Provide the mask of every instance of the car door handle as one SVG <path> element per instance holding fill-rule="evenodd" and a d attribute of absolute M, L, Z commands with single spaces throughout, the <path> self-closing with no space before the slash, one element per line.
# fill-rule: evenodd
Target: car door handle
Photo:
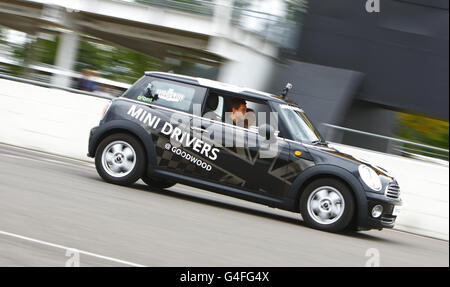
<path fill-rule="evenodd" d="M 209 133 L 209 131 L 201 127 L 199 127 L 191 126 L 191 128 L 190 126 L 191 130 L 198 131 L 204 133 L 202 132 Z"/>

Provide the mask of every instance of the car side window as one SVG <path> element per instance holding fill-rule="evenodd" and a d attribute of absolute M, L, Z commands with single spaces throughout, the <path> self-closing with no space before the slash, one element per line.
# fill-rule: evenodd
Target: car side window
<path fill-rule="evenodd" d="M 249 118 L 251 119 L 253 123 L 250 127 L 256 127 L 256 128 L 263 124 L 268 123 L 270 123 L 270 114 L 271 110 L 269 106 L 267 104 L 263 103 L 259 103 L 250 101 L 246 101 L 247 105 L 247 113 L 249 114 Z"/>
<path fill-rule="evenodd" d="M 245 99 L 238 95 L 227 94 L 212 90 L 209 93 L 204 103 L 202 117 L 231 124 L 246 128 L 255 132 L 258 132 L 258 127 L 263 124 L 278 124 L 270 117 L 273 117 L 270 106 L 266 102 L 249 100 Z M 233 106 L 234 108 L 234 114 L 233 111 Z"/>
<path fill-rule="evenodd" d="M 224 100 L 223 96 L 216 94 L 218 93 L 210 92 L 205 102 L 202 115 L 203 117 L 217 121 L 221 121 L 223 120 L 223 116 Z"/>
<path fill-rule="evenodd" d="M 270 114 L 271 110 L 267 103 L 248 100 L 244 99 L 240 97 L 233 97 L 225 99 L 225 115 L 224 122 L 236 124 L 236 122 L 243 121 L 243 126 L 251 130 L 257 131 L 259 126 L 266 123 L 270 123 Z"/>
<path fill-rule="evenodd" d="M 205 88 L 168 80 L 147 77 L 143 77 L 137 84 L 124 94 L 124 97 L 169 108 L 186 112 L 192 112 L 192 105 L 196 103 L 201 103 L 206 90 Z"/>
<path fill-rule="evenodd" d="M 196 91 L 194 87 L 182 85 L 178 83 L 157 80 L 153 80 L 146 88 L 152 94 L 146 95 L 152 98 L 154 103 L 166 107 L 188 112 L 192 105 L 195 94 Z"/>

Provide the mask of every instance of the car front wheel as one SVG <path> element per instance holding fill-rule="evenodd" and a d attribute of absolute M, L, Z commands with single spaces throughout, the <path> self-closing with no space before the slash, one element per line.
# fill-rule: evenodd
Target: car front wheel
<path fill-rule="evenodd" d="M 103 139 L 97 148 L 95 160 L 96 169 L 101 177 L 108 182 L 121 185 L 129 185 L 135 182 L 144 174 L 146 162 L 144 149 L 139 141 L 133 136 L 126 134 L 113 134 Z"/>
<path fill-rule="evenodd" d="M 333 232 L 339 232 L 348 228 L 351 224 L 354 213 L 354 200 L 351 192 L 347 185 L 340 181 L 332 178 L 323 178 L 310 183 L 304 190 L 300 198 L 300 211 L 305 222 L 310 226 L 317 229 Z"/>

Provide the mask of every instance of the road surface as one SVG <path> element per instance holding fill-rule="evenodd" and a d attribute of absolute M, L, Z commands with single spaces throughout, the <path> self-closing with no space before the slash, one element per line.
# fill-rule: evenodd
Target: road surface
<path fill-rule="evenodd" d="M 177 185 L 168 190 L 152 190 L 140 181 L 131 187 L 114 186 L 101 180 L 92 164 L 0 144 L 0 266 L 60 266 L 71 265 L 90 266 L 329 266 L 365 266 L 367 261 L 379 258 L 379 266 L 449 266 L 449 242 L 392 230 L 358 232 L 350 234 L 333 234 L 314 230 L 304 226 L 299 215 L 181 185 Z"/>

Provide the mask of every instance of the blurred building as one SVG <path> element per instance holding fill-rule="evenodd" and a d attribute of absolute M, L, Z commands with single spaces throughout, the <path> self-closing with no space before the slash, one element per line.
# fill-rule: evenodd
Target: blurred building
<path fill-rule="evenodd" d="M 30 38 L 58 36 L 58 45 L 55 49 L 55 62 L 53 67 L 35 67 L 48 74 L 52 83 L 58 86 L 68 86 L 81 76 L 74 71 L 83 41 L 123 47 L 157 59 L 161 70 L 199 76 L 272 92 L 278 95 L 288 81 L 295 85 L 288 96 L 301 105 L 329 140 L 385 151 L 390 149 L 386 141 L 351 133 L 343 133 L 319 124 L 327 123 L 388 136 L 393 135 L 397 111 L 417 113 L 448 121 L 448 48 L 449 0 L 380 0 L 380 12 L 367 12 L 365 0 L 215 0 L 208 1 L 150 0 L 87 0 L 61 1 L 39 0 L 0 0 L 0 25 L 24 32 Z M 100 84 L 122 88 L 128 86 L 109 81 Z"/>
<path fill-rule="evenodd" d="M 35 37 L 44 34 L 53 34 L 59 36 L 55 65 L 62 72 L 52 78 L 52 83 L 59 86 L 68 86 L 70 82 L 68 73 L 73 70 L 77 58 L 78 46 L 83 39 L 125 47 L 172 65 L 184 62 L 195 63 L 197 69 L 192 71 L 178 70 L 192 75 L 201 76 L 209 74 L 221 81 L 263 89 L 267 86 L 280 45 L 287 46 L 286 40 L 290 32 L 295 30 L 286 16 L 283 0 L 253 0 L 249 1 L 217 0 L 208 1 L 148 0 L 127 1 L 123 0 L 78 0 L 74 1 L 22 0 L 0 0 L 0 25 L 24 32 Z M 254 66 L 251 74 L 247 71 Z"/>
<path fill-rule="evenodd" d="M 315 0 L 309 2 L 308 13 L 304 16 L 302 28 L 298 31 L 299 41 L 296 49 L 284 51 L 282 62 L 275 75 L 271 89 L 273 93 L 280 91 L 286 82 L 291 82 L 295 86 L 289 95 L 309 112 L 315 123 L 329 123 L 388 136 L 392 134 L 396 122 L 395 111 L 413 112 L 448 121 L 449 115 L 449 0 L 380 0 L 380 12 L 366 12 L 365 1 L 355 0 Z M 349 133 L 344 134 L 320 127 L 330 140 L 340 140 L 344 142 L 385 151 L 388 147 L 386 141 Z"/>

